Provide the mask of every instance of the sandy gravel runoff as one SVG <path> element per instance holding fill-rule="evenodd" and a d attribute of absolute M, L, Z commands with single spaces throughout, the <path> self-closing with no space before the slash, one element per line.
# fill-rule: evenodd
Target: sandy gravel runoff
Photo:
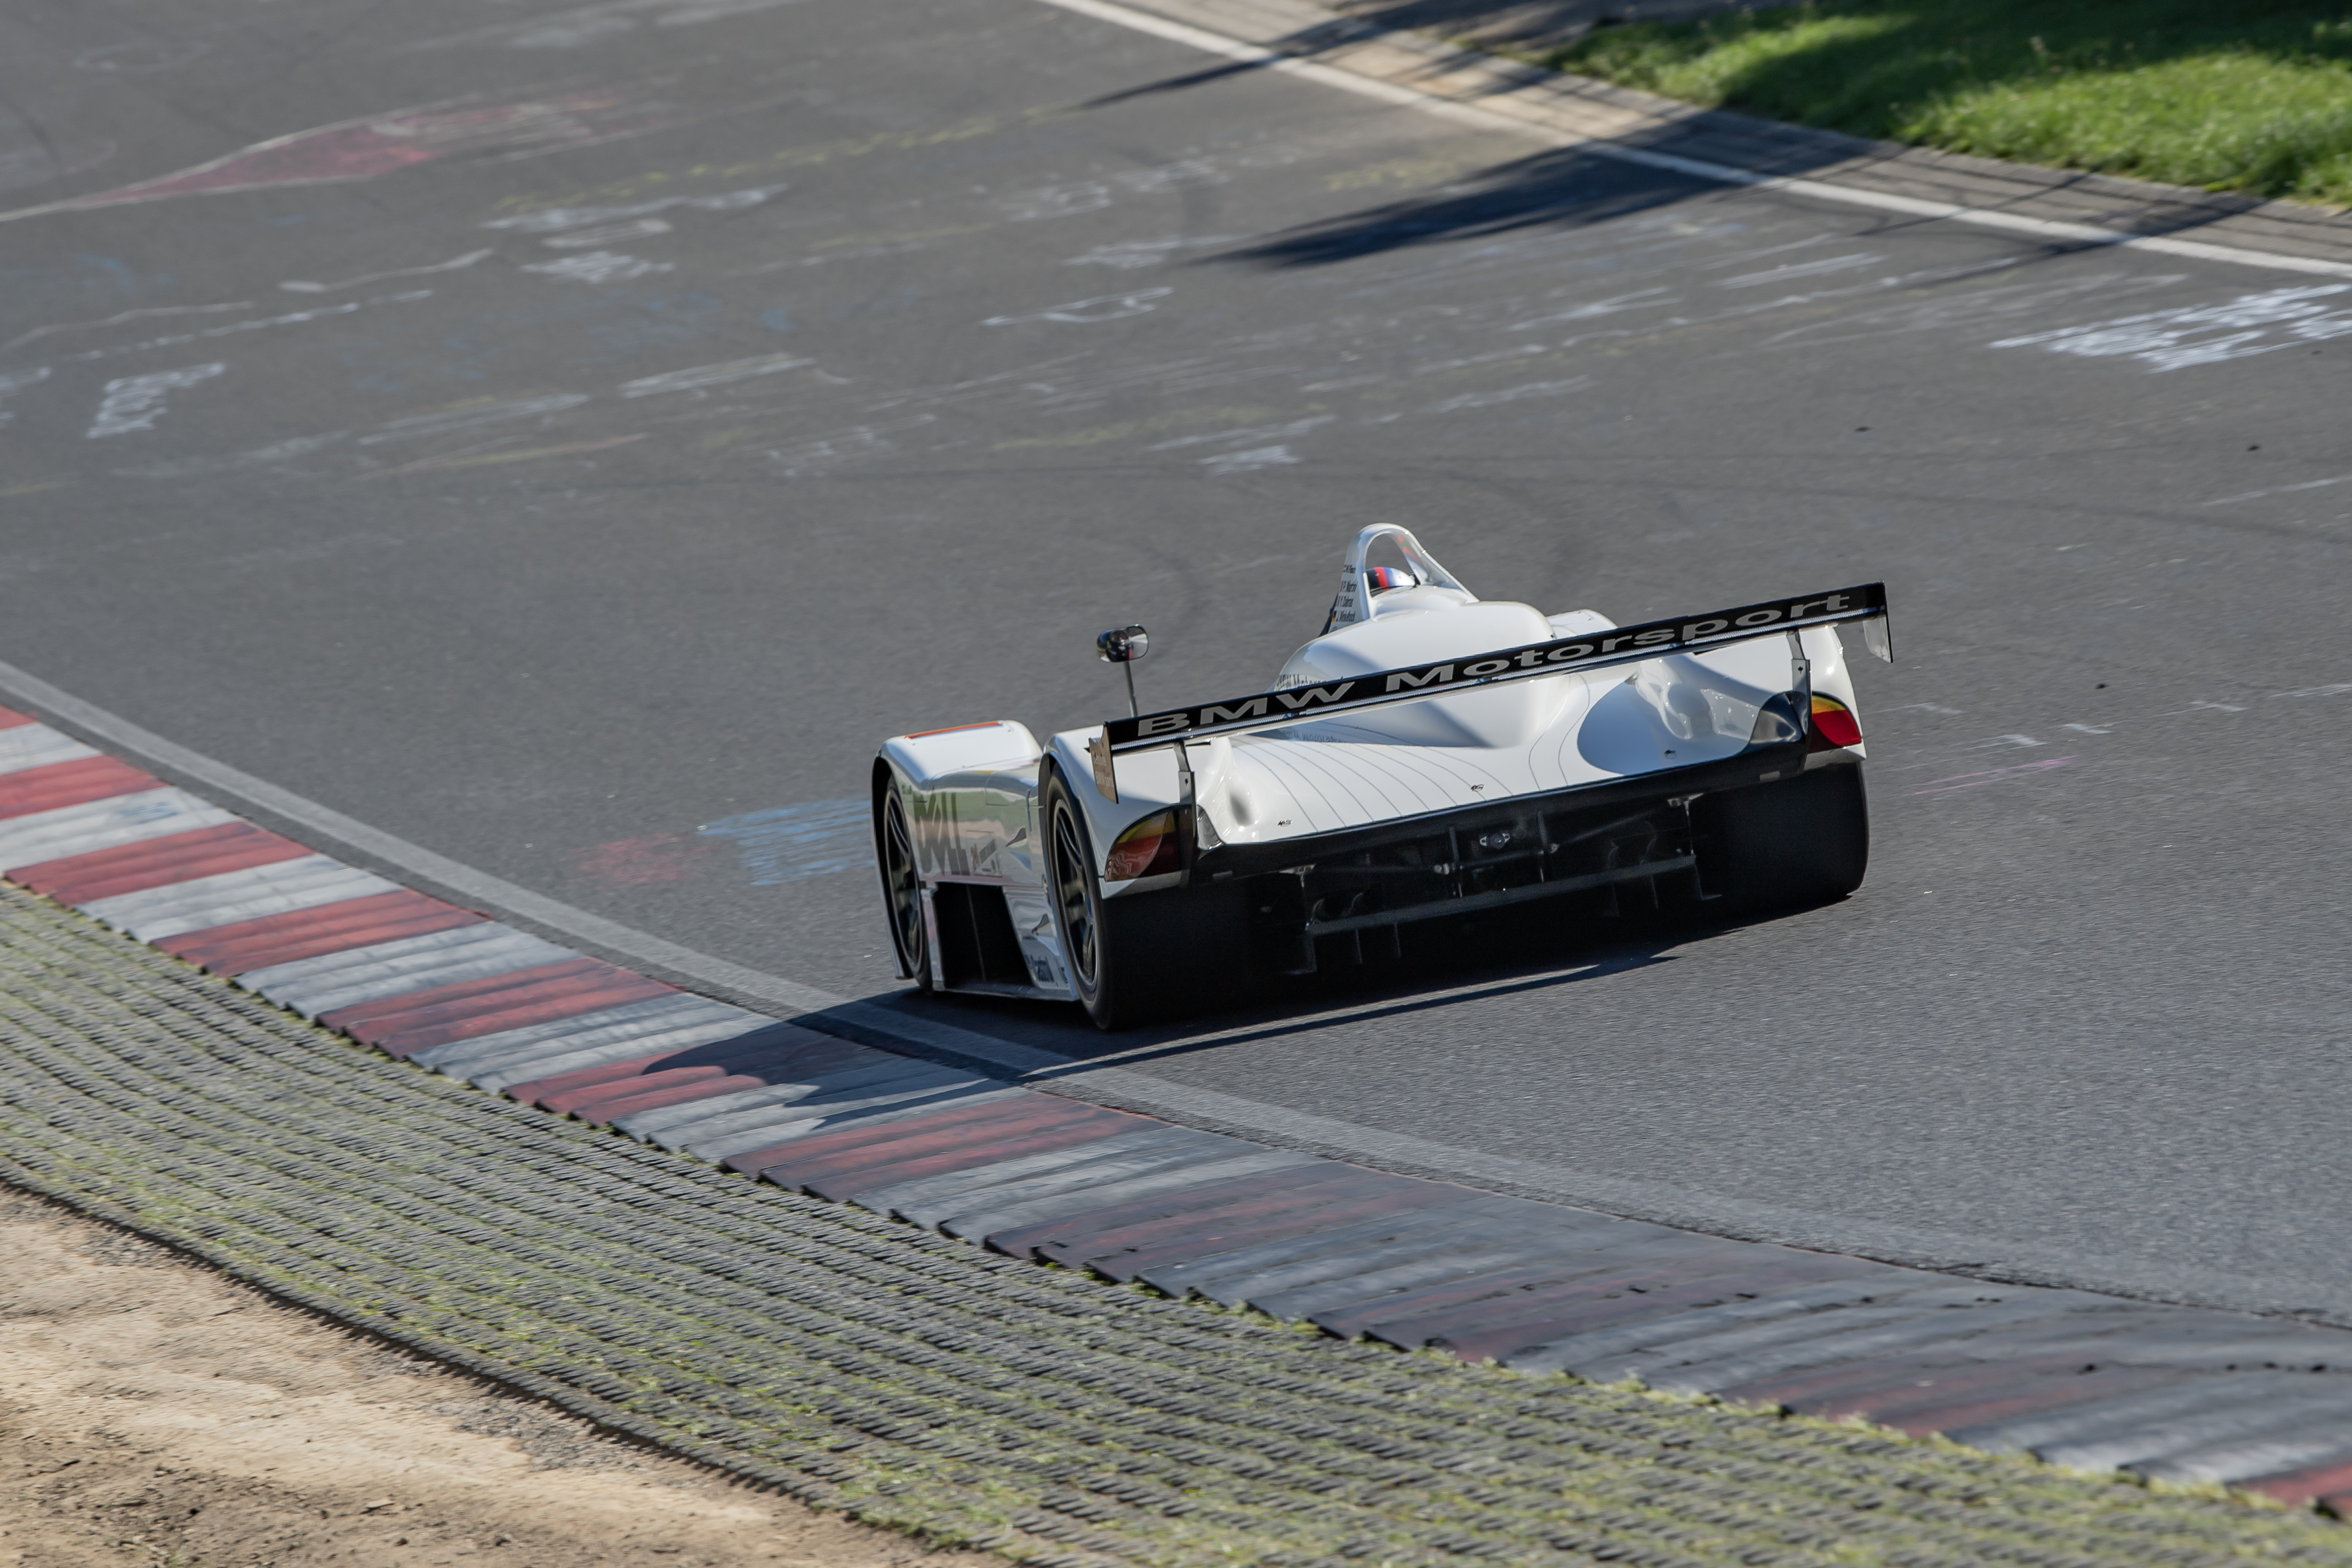
<path fill-rule="evenodd" d="M 0 1193 L 0 1568 L 554 1568 L 580 1563 L 662 1568 L 727 1564 L 729 1568 L 977 1568 L 993 1558 L 927 1551 L 908 1538 L 847 1522 L 607 1436 L 553 1409 L 446 1371 L 285 1306 L 174 1254 L 35 1198 Z"/>

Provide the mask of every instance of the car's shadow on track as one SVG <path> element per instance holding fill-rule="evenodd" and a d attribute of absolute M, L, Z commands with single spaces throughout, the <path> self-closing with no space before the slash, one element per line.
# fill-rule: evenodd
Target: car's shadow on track
<path fill-rule="evenodd" d="M 1408 928 L 1400 959 L 1326 970 L 1310 976 L 1266 976 L 1210 999 L 1197 1014 L 1111 1034 L 1095 1029 L 1076 1005 L 902 992 L 883 1004 L 908 1014 L 1046 1051 L 1088 1066 L 1138 1066 L 1210 1050 L 1313 1034 L 1331 1028 L 1445 1011 L 1505 997 L 1559 993 L 1562 1007 L 1573 1006 L 1572 989 L 1580 984 L 1675 962 L 1675 952 L 1800 911 L 1787 909 L 1732 920 L 1703 909 L 1643 914 L 1606 921 L 1554 923 L 1474 916 Z"/>

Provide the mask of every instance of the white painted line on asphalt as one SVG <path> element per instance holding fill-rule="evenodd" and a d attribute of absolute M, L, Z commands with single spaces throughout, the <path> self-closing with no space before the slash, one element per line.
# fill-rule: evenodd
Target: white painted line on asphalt
<path fill-rule="evenodd" d="M 1783 176 L 1637 148 L 1543 124 L 1533 119 L 1471 105 L 1328 65 L 1287 56 L 1245 41 L 1103 0 L 1040 0 L 1045 4 L 1233 59 L 1393 104 L 1410 106 L 1480 129 L 1510 131 L 1557 145 L 1577 147 L 1600 156 L 1717 183 L 1776 191 L 1927 219 L 1948 220 L 2038 238 L 2126 248 L 2302 273 L 2352 278 L 2352 263 L 2257 251 L 2204 241 L 2119 233 L 2100 227 L 1874 191 L 1822 181 Z"/>

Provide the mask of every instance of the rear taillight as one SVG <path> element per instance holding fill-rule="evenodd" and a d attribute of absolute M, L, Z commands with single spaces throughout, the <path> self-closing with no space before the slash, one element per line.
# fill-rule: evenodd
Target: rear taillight
<path fill-rule="evenodd" d="M 1107 858 L 1104 874 L 1105 881 L 1124 881 L 1145 876 L 1174 872 L 1180 868 L 1180 849 L 1176 811 L 1171 808 L 1150 816 L 1130 826 L 1116 838 Z"/>
<path fill-rule="evenodd" d="M 1826 743 L 1828 747 L 1849 747 L 1861 744 L 1863 737 L 1856 718 L 1851 710 L 1836 699 L 1815 693 L 1811 698 L 1811 730 L 1818 742 Z"/>

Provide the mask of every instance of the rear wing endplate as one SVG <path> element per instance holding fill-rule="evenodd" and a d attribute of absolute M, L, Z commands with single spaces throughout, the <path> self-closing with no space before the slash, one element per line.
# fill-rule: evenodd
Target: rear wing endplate
<path fill-rule="evenodd" d="M 1693 653 L 1816 626 L 1861 622 L 1866 646 L 1875 657 L 1891 663 L 1892 652 L 1885 584 L 1873 584 L 1534 644 L 1418 668 L 1381 671 L 1318 686 L 1305 686 L 1108 721 L 1098 741 L 1090 742 L 1098 776 L 1106 772 L 1109 754 L 1215 735 L 1248 731 L 1517 680 L 1638 662 L 1671 654 Z"/>

